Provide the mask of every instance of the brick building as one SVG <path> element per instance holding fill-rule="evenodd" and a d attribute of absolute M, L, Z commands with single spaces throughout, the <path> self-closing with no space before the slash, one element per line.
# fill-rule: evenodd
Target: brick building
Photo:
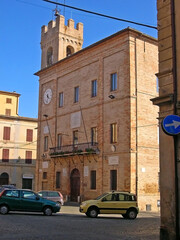
<path fill-rule="evenodd" d="M 83 34 L 83 26 L 80 22 L 75 29 L 73 20 L 69 20 L 66 27 L 63 16 L 58 16 L 55 21 L 51 21 L 47 26 L 43 26 L 41 36 L 42 59 L 41 63 L 42 69 L 35 74 L 39 77 L 39 105 L 38 128 L 37 162 L 36 166 L 37 180 L 36 190 L 45 189 L 59 190 L 69 199 L 73 201 L 94 198 L 101 193 L 112 190 L 130 191 L 137 194 L 140 210 L 157 210 L 157 203 L 159 196 L 158 176 L 159 170 L 158 127 L 157 123 L 158 108 L 151 103 L 150 99 L 157 96 L 156 78 L 155 74 L 158 70 L 158 59 L 157 40 L 133 29 L 128 28 L 114 34 L 82 50 Z"/>
<path fill-rule="evenodd" d="M 14 92 L 10 92 L 0 91 L 0 148 L 0 185 L 14 184 L 18 188 L 24 188 L 35 189 L 35 162 L 36 156 L 37 134 L 37 119 L 33 118 L 23 117 L 19 117 L 18 112 L 19 100 L 20 94 Z"/>
<path fill-rule="evenodd" d="M 159 106 L 159 125 L 160 127 L 164 118 L 169 115 L 176 115 L 180 116 L 180 0 L 157 0 L 158 20 L 158 32 L 159 66 L 159 70 L 157 75 L 159 80 L 159 97 L 153 99 L 153 103 Z M 179 203 L 180 195 L 180 167 L 179 163 L 180 155 L 180 135 L 170 136 L 164 133 L 161 127 L 160 128 L 160 172 L 161 208 L 161 216 L 160 239 L 165 240 L 171 240 L 180 239 L 180 201 Z"/>

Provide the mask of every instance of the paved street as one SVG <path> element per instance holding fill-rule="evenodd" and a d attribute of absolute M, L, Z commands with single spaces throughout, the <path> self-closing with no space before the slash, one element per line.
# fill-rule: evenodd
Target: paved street
<path fill-rule="evenodd" d="M 95 219 L 88 218 L 83 214 L 79 213 L 78 207 L 72 206 L 62 206 L 61 212 L 49 217 L 45 216 L 40 213 L 18 213 L 12 212 L 6 215 L 0 215 L 0 239 L 9 240 L 32 240 L 36 239 L 41 240 L 80 240 L 120 240 L 159 240 L 159 229 L 160 219 L 158 213 L 144 212 L 139 214 L 137 220 L 125 220 L 119 215 L 99 215 L 99 217 Z"/>

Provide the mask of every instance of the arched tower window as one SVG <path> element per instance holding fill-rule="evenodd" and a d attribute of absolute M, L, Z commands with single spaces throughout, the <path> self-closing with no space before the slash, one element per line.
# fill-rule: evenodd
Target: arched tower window
<path fill-rule="evenodd" d="M 66 53 L 66 55 L 67 57 L 73 54 L 74 52 L 74 48 L 71 46 L 67 46 Z"/>
<path fill-rule="evenodd" d="M 47 66 L 51 66 L 53 63 L 53 48 L 51 47 L 49 47 L 47 51 Z"/>

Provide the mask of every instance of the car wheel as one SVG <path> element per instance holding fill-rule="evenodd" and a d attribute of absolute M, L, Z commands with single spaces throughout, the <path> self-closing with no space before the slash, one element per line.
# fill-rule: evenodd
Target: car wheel
<path fill-rule="evenodd" d="M 91 217 L 89 216 L 89 212 L 87 212 L 85 213 L 87 217 Z"/>
<path fill-rule="evenodd" d="M 127 214 L 122 214 L 123 218 L 127 219 L 128 218 Z"/>
<path fill-rule="evenodd" d="M 88 216 L 92 218 L 96 218 L 98 215 L 98 210 L 94 207 L 92 208 L 90 208 L 87 213 L 87 217 Z"/>
<path fill-rule="evenodd" d="M 44 213 L 44 215 L 49 216 L 53 215 L 52 214 L 52 209 L 49 207 L 45 207 L 43 211 Z"/>
<path fill-rule="evenodd" d="M 128 220 L 129 219 L 135 219 L 137 216 L 137 211 L 133 209 L 129 209 L 127 213 Z"/>
<path fill-rule="evenodd" d="M 8 212 L 9 211 L 7 206 L 6 205 L 2 205 L 0 208 L 0 213 L 3 214 L 7 214 Z"/>

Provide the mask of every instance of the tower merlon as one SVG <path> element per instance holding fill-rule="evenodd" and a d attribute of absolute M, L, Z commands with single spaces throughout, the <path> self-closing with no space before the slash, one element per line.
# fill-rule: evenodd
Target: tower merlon
<path fill-rule="evenodd" d="M 68 25 L 67 26 L 72 29 L 74 29 L 74 20 L 73 19 L 69 19 L 68 21 Z"/>

